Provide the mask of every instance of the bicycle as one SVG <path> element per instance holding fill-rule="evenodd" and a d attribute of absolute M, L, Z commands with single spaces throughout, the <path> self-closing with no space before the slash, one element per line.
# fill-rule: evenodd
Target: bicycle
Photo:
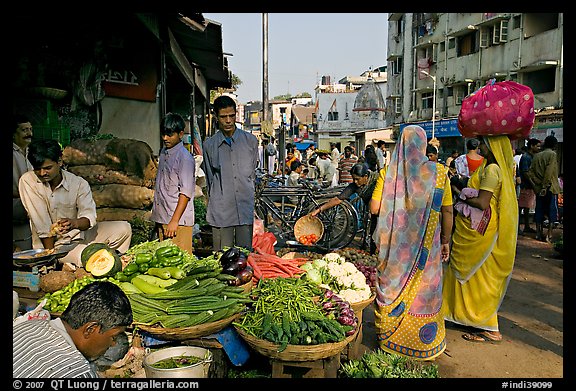
<path fill-rule="evenodd" d="M 368 251 L 370 250 L 370 242 L 371 244 L 370 234 L 371 214 L 368 207 L 362 199 L 361 197 L 356 194 L 350 200 L 351 205 L 355 208 L 358 216 L 358 232 L 356 233 L 360 235 L 360 249 Z"/>
<path fill-rule="evenodd" d="M 255 199 L 255 212 L 258 218 L 263 220 L 265 228 L 284 241 L 297 240 L 294 236 L 294 225 L 299 218 L 306 215 L 340 193 L 341 189 L 337 188 L 323 189 L 313 185 L 308 181 L 303 181 L 300 187 L 292 187 L 286 186 L 275 178 L 267 174 L 257 175 Z M 358 216 L 353 206 L 347 200 L 342 203 L 317 215 L 324 225 L 324 235 L 313 245 L 322 251 L 329 251 L 347 246 L 355 238 L 358 228 Z"/>

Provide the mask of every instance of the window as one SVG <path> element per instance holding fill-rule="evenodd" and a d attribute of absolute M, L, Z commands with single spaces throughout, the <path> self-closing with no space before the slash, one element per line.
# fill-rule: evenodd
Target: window
<path fill-rule="evenodd" d="M 492 25 L 480 28 L 480 47 L 485 48 L 493 45 L 497 45 L 501 43 L 507 42 L 508 34 L 508 30 L 509 20 L 500 20 L 500 21 Z"/>
<path fill-rule="evenodd" d="M 421 96 L 422 100 L 422 108 L 425 109 L 432 109 L 433 107 L 433 92 L 425 92 L 424 94 L 423 92 Z"/>
<path fill-rule="evenodd" d="M 520 28 L 521 24 L 521 15 L 517 15 L 513 17 L 513 24 L 512 28 L 515 30 Z"/>
<path fill-rule="evenodd" d="M 419 58 L 427 58 L 429 62 L 429 63 L 433 63 L 437 62 L 437 46 L 439 46 L 435 43 L 424 47 L 418 51 Z"/>
<path fill-rule="evenodd" d="M 554 29 L 558 28 L 559 13 L 525 13 L 524 16 L 524 38 L 528 38 L 535 35 Z"/>
<path fill-rule="evenodd" d="M 334 112 L 330 111 L 332 112 L 328 112 L 328 121 L 338 121 L 338 112 Z"/>
<path fill-rule="evenodd" d="M 402 57 L 398 57 L 392 61 L 391 62 L 392 73 L 393 75 L 400 74 L 402 69 L 402 63 L 403 65 Z"/>
<path fill-rule="evenodd" d="M 456 42 L 455 38 L 450 37 L 448 41 L 448 49 L 452 49 L 455 48 L 456 44 Z"/>
<path fill-rule="evenodd" d="M 396 97 L 395 99 L 394 97 L 394 111 L 396 114 L 400 114 L 402 110 L 402 104 L 401 99 L 400 97 Z"/>
<path fill-rule="evenodd" d="M 461 105 L 462 101 L 465 97 L 467 92 L 467 86 L 461 85 L 459 86 L 455 86 L 453 92 L 455 100 L 455 105 Z"/>
<path fill-rule="evenodd" d="M 479 50 L 477 39 L 478 35 L 476 32 L 473 32 L 457 37 L 457 56 L 459 57 L 475 53 Z"/>
<path fill-rule="evenodd" d="M 522 79 L 523 83 L 531 88 L 534 94 L 546 93 L 555 91 L 556 67 L 551 67 L 540 70 L 531 72 L 524 72 Z"/>

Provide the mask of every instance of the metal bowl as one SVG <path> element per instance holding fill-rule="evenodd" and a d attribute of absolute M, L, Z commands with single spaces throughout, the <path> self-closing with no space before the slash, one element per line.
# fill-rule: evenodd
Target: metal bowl
<path fill-rule="evenodd" d="M 32 249 L 13 253 L 13 264 L 16 266 L 34 266 L 47 263 L 50 261 L 61 258 L 67 255 L 78 244 L 68 244 L 59 246 L 52 250 L 42 249 Z"/>

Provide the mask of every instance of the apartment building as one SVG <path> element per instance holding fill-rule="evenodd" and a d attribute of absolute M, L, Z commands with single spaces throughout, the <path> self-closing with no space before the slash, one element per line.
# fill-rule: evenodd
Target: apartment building
<path fill-rule="evenodd" d="M 536 120 L 530 136 L 543 140 L 547 135 L 554 134 L 560 142 L 559 155 L 561 159 L 563 136 L 563 13 L 390 13 L 388 19 L 388 77 L 386 101 L 386 119 L 393 127 L 396 134 L 409 123 L 417 123 L 427 131 L 429 138 L 436 137 L 441 141 L 440 158 L 446 158 L 452 149 L 464 151 L 464 141 L 457 130 L 457 118 L 463 99 L 493 78 L 497 81 L 512 80 L 531 87 L 535 97 Z"/>

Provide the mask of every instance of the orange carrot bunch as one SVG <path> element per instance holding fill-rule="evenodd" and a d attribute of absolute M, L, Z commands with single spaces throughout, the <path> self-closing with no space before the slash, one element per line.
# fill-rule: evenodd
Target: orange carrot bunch
<path fill-rule="evenodd" d="M 261 278 L 292 277 L 297 277 L 306 272 L 299 267 L 309 260 L 304 258 L 285 259 L 272 254 L 256 253 L 250 253 L 248 257 L 248 264 L 252 267 L 254 272 L 253 279 L 253 283 L 256 285 Z"/>

